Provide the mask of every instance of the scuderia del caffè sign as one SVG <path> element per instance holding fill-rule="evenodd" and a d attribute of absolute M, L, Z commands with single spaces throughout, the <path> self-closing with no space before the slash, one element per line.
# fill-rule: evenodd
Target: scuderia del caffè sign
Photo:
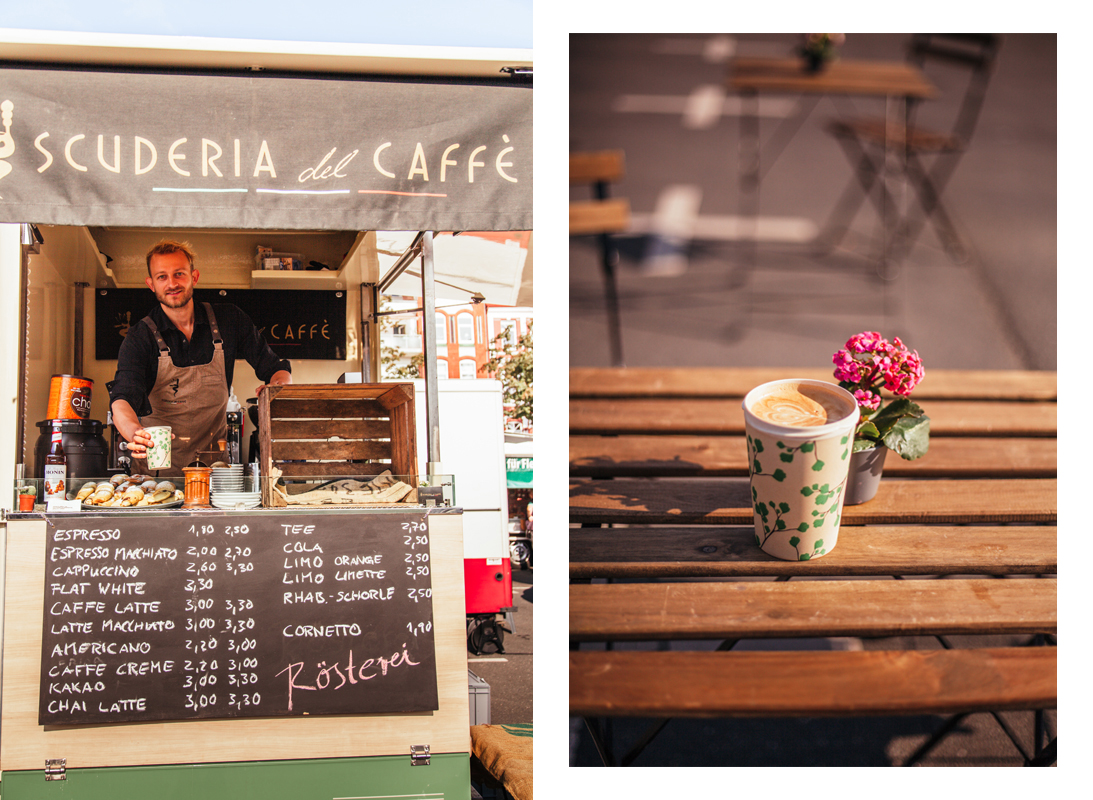
<path fill-rule="evenodd" d="M 37 69 L 0 69 L 0 221 L 72 225 L 289 229 L 394 230 L 532 230 L 532 90 L 528 86 L 476 83 L 127 73 Z"/>

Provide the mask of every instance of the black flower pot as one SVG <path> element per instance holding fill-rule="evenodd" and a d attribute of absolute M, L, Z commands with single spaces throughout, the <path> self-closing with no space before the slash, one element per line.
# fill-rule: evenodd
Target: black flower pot
<path fill-rule="evenodd" d="M 873 448 L 852 453 L 846 489 L 844 496 L 844 505 L 854 505 L 864 503 L 872 499 L 877 492 L 882 475 L 885 457 L 888 451 L 887 446 L 879 445 Z"/>
<path fill-rule="evenodd" d="M 806 52 L 804 55 L 804 67 L 806 72 L 811 73 L 817 73 L 823 70 L 826 63 L 826 59 L 822 54 L 813 52 Z"/>

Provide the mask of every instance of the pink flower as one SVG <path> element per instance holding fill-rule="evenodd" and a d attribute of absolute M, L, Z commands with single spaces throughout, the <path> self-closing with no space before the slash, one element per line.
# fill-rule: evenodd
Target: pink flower
<path fill-rule="evenodd" d="M 864 331 L 851 337 L 846 343 L 846 348 L 853 353 L 862 353 L 887 352 L 892 346 L 877 332 Z"/>
<path fill-rule="evenodd" d="M 876 410 L 881 405 L 881 397 L 871 391 L 860 389 L 853 392 L 854 396 L 857 400 L 859 406 L 865 409 L 872 410 Z"/>
<path fill-rule="evenodd" d="M 879 390 L 881 386 L 897 395 L 908 396 L 924 377 L 924 369 L 917 351 L 910 351 L 897 336 L 890 342 L 875 331 L 863 331 L 847 340 L 845 349 L 837 351 L 833 357 L 835 378 L 841 382 L 854 385 L 864 395 L 859 397 L 859 404 L 866 408 L 876 409 L 880 403 Z"/>
<path fill-rule="evenodd" d="M 897 359 L 884 373 L 885 383 L 885 388 L 894 393 L 903 396 L 908 396 L 924 377 L 924 369 L 917 351 L 908 351 L 904 347 Z"/>
<path fill-rule="evenodd" d="M 840 350 L 833 355 L 833 362 L 835 365 L 835 369 L 834 373 L 837 380 L 856 383 L 862 380 L 865 374 L 865 368 L 863 364 L 855 360 L 853 356 L 846 350 Z"/>

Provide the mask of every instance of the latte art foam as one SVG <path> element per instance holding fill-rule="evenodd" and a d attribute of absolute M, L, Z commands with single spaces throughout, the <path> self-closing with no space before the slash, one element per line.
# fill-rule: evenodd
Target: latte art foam
<path fill-rule="evenodd" d="M 833 394 L 812 386 L 785 386 L 756 400 L 750 407 L 750 412 L 760 419 L 773 424 L 789 427 L 812 427 L 821 426 L 845 417 L 850 411 L 841 399 Z"/>

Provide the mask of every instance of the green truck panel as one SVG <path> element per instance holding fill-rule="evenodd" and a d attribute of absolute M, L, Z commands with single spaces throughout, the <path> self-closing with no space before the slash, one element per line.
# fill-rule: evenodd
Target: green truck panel
<path fill-rule="evenodd" d="M 470 800 L 470 767 L 469 754 L 433 754 L 428 765 L 412 766 L 410 755 L 316 760 L 250 762 L 66 769 L 64 780 L 47 781 L 43 770 L 3 772 L 0 788 L 4 800 L 117 800 L 121 798 L 153 798 L 163 800 L 369 800 Z"/>

